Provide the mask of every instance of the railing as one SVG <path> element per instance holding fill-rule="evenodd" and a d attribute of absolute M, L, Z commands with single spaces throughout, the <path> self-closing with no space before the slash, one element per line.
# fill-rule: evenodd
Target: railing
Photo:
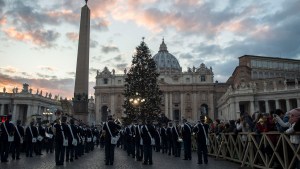
<path fill-rule="evenodd" d="M 208 147 L 208 154 L 217 158 L 221 158 L 232 161 L 236 162 L 241 163 L 241 167 L 248 166 L 252 168 L 271 168 L 275 167 L 287 169 L 292 169 L 295 162 L 300 159 L 300 146 L 292 144 L 290 141 L 289 135 L 277 132 L 268 132 L 259 134 L 253 133 L 244 133 L 242 132 L 238 134 L 230 133 L 222 133 L 217 136 L 214 134 L 210 134 L 209 138 L 210 140 L 210 144 Z M 300 133 L 297 133 L 298 136 Z"/>

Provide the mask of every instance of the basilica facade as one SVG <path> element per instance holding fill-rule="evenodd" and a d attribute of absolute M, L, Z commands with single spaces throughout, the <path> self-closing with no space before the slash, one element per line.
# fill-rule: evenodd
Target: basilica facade
<path fill-rule="evenodd" d="M 225 83 L 214 82 L 214 75 L 212 67 L 208 67 L 203 63 L 197 67 L 189 68 L 184 72 L 177 59 L 167 50 L 167 46 L 164 41 L 162 41 L 158 53 L 153 56 L 154 61 L 156 62 L 157 70 L 160 74 L 158 81 L 160 88 L 163 93 L 161 111 L 167 117 L 172 120 L 177 120 L 181 121 L 183 117 L 191 121 L 198 121 L 200 114 L 207 115 L 212 118 L 217 118 L 217 101 L 226 91 L 229 86 Z M 101 122 L 106 120 L 108 114 L 111 114 L 118 118 L 125 116 L 123 106 L 124 98 L 123 93 L 126 74 L 126 69 L 123 74 L 115 74 L 115 71 L 106 67 L 101 71 L 97 71 L 95 91 L 95 109 L 96 123 Z"/>

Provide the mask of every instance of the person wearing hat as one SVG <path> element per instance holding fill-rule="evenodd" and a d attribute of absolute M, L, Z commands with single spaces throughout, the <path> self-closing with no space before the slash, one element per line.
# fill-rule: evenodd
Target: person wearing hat
<path fill-rule="evenodd" d="M 134 123 L 135 123 L 134 127 L 136 128 L 134 130 L 135 134 L 135 143 L 136 157 L 137 161 L 142 161 L 143 157 L 143 145 L 141 145 L 141 138 L 142 140 L 141 134 L 142 122 L 140 119 L 139 121 L 135 120 Z"/>
<path fill-rule="evenodd" d="M 48 123 L 45 129 L 46 137 L 45 136 L 46 145 L 45 143 L 46 149 L 46 153 L 53 153 L 54 138 L 53 135 L 54 135 L 53 130 L 53 124 L 49 123 Z"/>
<path fill-rule="evenodd" d="M 77 153 L 75 153 L 75 149 L 77 148 L 78 140 L 79 140 L 77 134 L 77 128 L 76 128 L 74 119 L 70 119 L 70 125 L 68 125 L 69 131 L 71 135 L 69 135 L 68 140 L 68 146 L 66 148 L 66 161 L 68 162 L 70 159 L 70 162 L 73 162 L 74 158 L 74 155 L 77 159 Z"/>
<path fill-rule="evenodd" d="M 200 116 L 200 121 L 194 126 L 193 131 L 197 136 L 196 138 L 197 145 L 198 163 L 198 164 L 202 164 L 202 155 L 204 159 L 204 163 L 207 164 L 208 162 L 208 158 L 207 152 L 208 154 L 207 145 L 209 145 L 208 135 L 209 125 L 205 123 L 205 116 Z"/>
<path fill-rule="evenodd" d="M 1 162 L 8 162 L 8 155 L 10 150 L 9 149 L 14 140 L 13 135 L 14 137 L 14 131 L 15 133 L 14 127 L 12 123 L 10 123 L 11 117 L 12 116 L 7 116 L 7 120 L 1 124 L 0 129 L 2 132 L 1 137 L 0 135 L 0 140 L 2 140 L 2 145 L 1 158 Z"/>
<path fill-rule="evenodd" d="M 25 134 L 26 132 L 25 137 L 27 144 L 26 157 L 33 157 L 32 155 L 35 145 L 37 141 L 38 133 L 37 129 L 34 125 L 36 120 L 32 119 L 29 125 L 26 129 Z"/>
<path fill-rule="evenodd" d="M 191 142 L 192 130 L 192 126 L 188 123 L 186 119 L 183 119 L 183 126 L 181 130 L 183 140 L 184 148 L 184 159 L 182 160 L 191 160 L 192 156 L 191 158 L 191 149 L 192 147 Z"/>
<path fill-rule="evenodd" d="M 108 120 L 103 126 L 103 131 L 105 131 L 105 165 L 113 165 L 114 159 L 114 152 L 115 144 L 112 144 L 111 140 L 113 136 L 114 137 L 117 136 L 119 131 L 117 131 L 121 129 L 121 126 L 117 125 L 113 120 L 112 116 L 110 115 L 108 116 Z"/>
<path fill-rule="evenodd" d="M 180 157 L 181 151 L 181 145 L 182 139 L 180 139 L 181 137 L 181 131 L 180 133 L 181 129 L 180 131 L 179 121 L 177 120 L 176 119 L 175 124 L 172 128 L 172 138 L 173 144 L 174 156 L 176 157 Z"/>
<path fill-rule="evenodd" d="M 144 160 L 143 164 L 146 165 L 151 165 L 153 164 L 152 155 L 152 146 L 155 145 L 155 141 L 153 141 L 154 137 L 156 133 L 154 126 L 151 124 L 151 120 L 147 118 L 146 123 L 142 128 L 142 134 L 143 144 L 144 156 Z"/>
<path fill-rule="evenodd" d="M 170 156 L 171 154 L 174 155 L 173 143 L 172 136 L 172 132 L 173 124 L 174 123 L 170 122 L 168 124 L 167 132 L 166 130 L 167 136 L 168 149 L 167 147 L 168 151 L 168 155 Z"/>
<path fill-rule="evenodd" d="M 17 125 L 15 126 L 14 141 L 14 145 L 12 147 L 12 158 L 15 159 L 19 160 L 20 158 L 20 153 L 21 145 L 23 144 L 24 136 L 24 129 L 21 125 L 21 120 L 17 120 Z"/>
<path fill-rule="evenodd" d="M 67 119 L 67 117 L 63 116 L 61 122 L 61 124 L 59 124 L 59 120 L 54 126 L 55 132 L 55 159 L 56 165 L 62 165 L 64 164 L 65 148 L 67 146 L 66 141 L 68 138 L 68 132 L 67 134 L 68 127 L 66 123 Z"/>
<path fill-rule="evenodd" d="M 168 141 L 167 136 L 167 132 L 166 123 L 162 123 L 162 127 L 161 127 L 159 132 L 161 137 L 162 143 L 161 142 L 162 146 L 162 151 L 163 155 L 165 153 L 167 153 L 167 148 L 168 148 L 167 144 L 168 146 L 167 139 Z"/>
<path fill-rule="evenodd" d="M 45 131 L 44 127 L 43 127 L 41 122 L 38 122 L 37 130 L 38 132 L 38 137 L 37 142 L 35 147 L 36 151 L 35 150 L 36 154 L 37 155 L 42 155 L 42 149 L 44 142 L 45 135 Z"/>

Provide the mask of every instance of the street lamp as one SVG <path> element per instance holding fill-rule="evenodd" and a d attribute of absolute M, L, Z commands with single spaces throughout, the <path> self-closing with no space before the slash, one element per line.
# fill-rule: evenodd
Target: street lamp
<path fill-rule="evenodd" d="M 43 112 L 43 116 L 44 114 L 47 118 L 47 121 L 49 121 L 48 117 L 52 115 L 54 113 L 50 112 L 49 108 L 48 110 L 47 108 L 45 112 Z"/>
<path fill-rule="evenodd" d="M 145 99 L 140 96 L 138 92 L 136 92 L 136 94 L 132 97 L 129 99 L 129 101 L 134 107 L 138 107 L 139 109 L 139 114 L 140 114 L 143 121 L 144 121 L 144 112 L 141 112 L 140 107 L 141 109 L 141 104 L 145 102 Z"/>

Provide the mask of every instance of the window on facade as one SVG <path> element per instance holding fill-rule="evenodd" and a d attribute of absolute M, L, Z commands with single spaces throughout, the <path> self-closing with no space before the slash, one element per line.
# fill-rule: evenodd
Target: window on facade
<path fill-rule="evenodd" d="M 189 83 L 190 82 L 190 78 L 186 78 L 186 82 Z"/>
<path fill-rule="evenodd" d="M 108 84 L 108 79 L 106 78 L 104 78 L 103 81 L 104 84 Z"/>
<path fill-rule="evenodd" d="M 108 95 L 107 94 L 103 94 L 101 97 L 101 102 L 103 103 L 107 103 L 108 99 Z"/>
<path fill-rule="evenodd" d="M 120 80 L 118 80 L 118 84 L 121 84 L 123 82 Z"/>
<path fill-rule="evenodd" d="M 164 78 L 161 78 L 160 81 L 163 82 L 164 82 Z"/>
<path fill-rule="evenodd" d="M 202 75 L 200 76 L 201 82 L 202 82 L 206 81 L 205 76 L 206 75 Z"/>

